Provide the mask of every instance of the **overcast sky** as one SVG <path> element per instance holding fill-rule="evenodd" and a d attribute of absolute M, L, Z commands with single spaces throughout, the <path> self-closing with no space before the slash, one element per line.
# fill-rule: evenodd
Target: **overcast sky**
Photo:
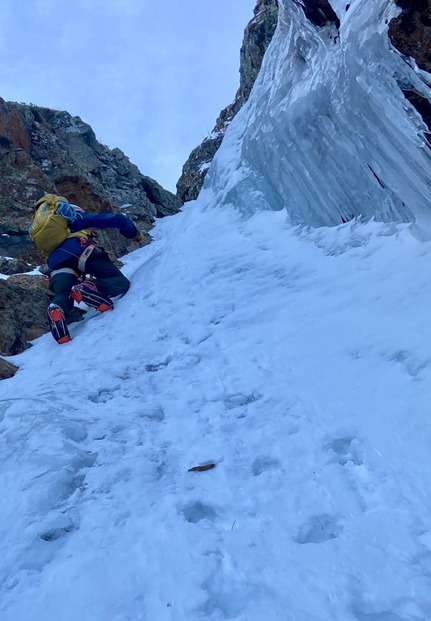
<path fill-rule="evenodd" d="M 174 191 L 181 169 L 191 150 L 211 132 L 219 112 L 232 101 L 239 85 L 239 55 L 244 29 L 253 14 L 254 0 L 0 0 L 0 96 L 6 100 L 24 102 L 64 110 L 79 116 L 93 128 L 99 141 L 112 148 L 119 146 L 144 174 L 153 177 L 169 190 Z"/>

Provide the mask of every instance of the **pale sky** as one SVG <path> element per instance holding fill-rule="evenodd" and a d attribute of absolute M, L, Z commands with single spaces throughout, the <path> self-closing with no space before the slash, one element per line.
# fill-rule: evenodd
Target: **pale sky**
<path fill-rule="evenodd" d="M 4 100 L 24 102 L 67 111 L 91 125 L 99 141 L 111 148 L 120 147 L 143 174 L 154 178 L 172 192 L 190 151 L 210 133 L 221 109 L 232 102 L 239 84 L 239 56 L 244 28 L 253 16 L 254 0 L 0 0 L 0 95 Z"/>

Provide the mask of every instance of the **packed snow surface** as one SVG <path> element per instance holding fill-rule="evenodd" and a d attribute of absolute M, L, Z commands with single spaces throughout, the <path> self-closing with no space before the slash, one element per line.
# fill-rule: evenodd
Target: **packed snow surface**
<path fill-rule="evenodd" d="M 407 225 L 353 222 L 334 228 L 307 229 L 291 226 L 284 212 L 263 212 L 243 221 L 235 210 L 206 210 L 192 203 L 182 214 L 159 222 L 154 243 L 128 256 L 125 271 L 133 283 L 130 292 L 117 302 L 115 310 L 71 326 L 72 342 L 59 347 L 48 334 L 34 342 L 34 347 L 14 359 L 21 367 L 17 375 L 1 384 L 1 580 L 0 617 L 2 621 L 185 621 L 237 619 L 243 621 L 410 621 L 431 619 L 431 421 L 431 321 L 431 243 L 417 241 Z M 206 472 L 187 472 L 190 467 L 213 462 L 217 467 Z"/>

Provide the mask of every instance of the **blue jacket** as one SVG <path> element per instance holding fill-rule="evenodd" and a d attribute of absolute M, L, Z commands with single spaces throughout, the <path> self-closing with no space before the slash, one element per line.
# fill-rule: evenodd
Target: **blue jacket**
<path fill-rule="evenodd" d="M 101 213 L 94 214 L 78 211 L 76 219 L 72 222 L 69 219 L 69 228 L 72 233 L 80 231 L 84 229 L 95 229 L 116 228 L 125 237 L 129 239 L 135 238 L 139 233 L 139 231 L 133 222 L 123 214 Z M 50 271 L 63 267 L 69 267 L 76 269 L 79 258 L 85 247 L 91 245 L 91 239 L 81 243 L 80 238 L 73 237 L 67 239 L 48 256 L 47 263 Z"/>

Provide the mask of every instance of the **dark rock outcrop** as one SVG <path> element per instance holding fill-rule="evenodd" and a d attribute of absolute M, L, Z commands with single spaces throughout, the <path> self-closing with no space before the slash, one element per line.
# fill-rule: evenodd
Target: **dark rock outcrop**
<path fill-rule="evenodd" d="M 334 24 L 338 30 L 340 26 L 340 21 L 328 0 L 294 0 L 294 2 L 302 8 L 308 20 L 318 27 L 322 27 L 328 24 Z"/>
<path fill-rule="evenodd" d="M 5 257 L 0 257 L 0 273 L 4 275 L 21 274 L 21 273 L 28 272 L 31 268 L 31 264 L 17 258 Z"/>
<path fill-rule="evenodd" d="M 12 378 L 18 370 L 18 367 L 7 361 L 2 358 L 0 358 L 0 380 Z"/>
<path fill-rule="evenodd" d="M 38 337 L 47 331 L 47 323 L 45 314 L 48 301 L 47 292 L 47 284 L 42 276 L 17 275 L 11 277 L 7 280 L 0 280 L 0 355 L 14 355 L 22 352 L 29 346 L 27 341 Z"/>
<path fill-rule="evenodd" d="M 397 5 L 402 9 L 400 15 L 392 20 L 389 26 L 389 35 L 392 43 L 403 55 L 414 58 L 421 69 L 431 72 L 431 0 L 395 0 Z"/>
<path fill-rule="evenodd" d="M 155 218 L 177 213 L 182 205 L 180 199 L 164 189 L 154 180 L 141 174 L 119 148 L 111 150 L 98 142 L 92 129 L 78 117 L 73 117 L 67 113 L 34 106 L 7 102 L 0 98 L 0 274 L 15 274 L 28 271 L 44 262 L 28 235 L 31 213 L 37 199 L 47 192 L 63 195 L 71 202 L 81 205 L 87 211 L 122 212 L 129 216 L 139 228 L 147 233 L 147 244 L 150 240 L 148 233 Z M 17 275 L 0 281 L 0 355 L 18 354 L 29 346 L 28 341 L 39 336 L 48 330 L 45 314 L 48 300 L 46 284 L 42 276 Z M 113 229 L 107 234 L 100 234 L 100 242 L 114 258 L 133 249 L 129 242 Z M 82 317 L 77 309 L 69 319 L 78 320 Z"/>
<path fill-rule="evenodd" d="M 33 264 L 42 262 L 28 235 L 31 211 L 36 201 L 45 191 L 60 194 L 89 211 L 106 211 L 115 212 L 125 205 L 124 212 L 135 221 L 139 228 L 149 231 L 155 218 L 178 212 L 182 202 L 173 194 L 165 190 L 154 180 L 141 174 L 119 148 L 112 150 L 98 142 L 92 129 L 78 117 L 73 117 L 68 113 L 35 106 L 6 102 L 0 98 L 0 257 L 13 257 Z M 118 235 L 110 235 L 102 240 L 108 250 L 115 254 L 126 253 L 130 247 L 125 239 Z"/>
<path fill-rule="evenodd" d="M 431 0 L 395 0 L 397 5 L 402 9 L 400 15 L 392 20 L 389 25 L 389 35 L 392 45 L 407 58 L 414 58 L 419 68 L 431 73 Z M 416 108 L 430 131 L 426 136 L 430 143 L 431 125 L 431 104 L 429 100 L 412 88 L 401 88 L 408 101 Z"/>
<path fill-rule="evenodd" d="M 427 126 L 429 131 L 423 133 L 431 145 L 431 102 L 426 98 L 421 95 L 415 91 L 410 89 L 402 89 L 403 94 L 408 100 L 416 109 L 422 117 L 423 120 Z"/>
<path fill-rule="evenodd" d="M 177 194 L 183 202 L 196 199 L 201 189 L 210 163 L 221 144 L 227 127 L 247 100 L 249 96 L 260 69 L 265 52 L 274 34 L 278 17 L 278 0 L 259 0 L 254 10 L 254 16 L 245 29 L 243 42 L 240 53 L 240 85 L 233 103 L 228 106 L 221 112 L 211 135 L 192 151 L 182 170 L 182 174 L 177 184 Z"/>
<path fill-rule="evenodd" d="M 11 276 L 6 280 L 0 280 L 0 356 L 15 355 L 22 352 L 30 346 L 28 341 L 35 339 L 48 331 L 48 326 L 46 318 L 46 309 L 49 301 L 48 286 L 43 276 L 20 274 Z M 75 307 L 68 317 L 69 322 L 82 320 L 82 311 Z"/>

